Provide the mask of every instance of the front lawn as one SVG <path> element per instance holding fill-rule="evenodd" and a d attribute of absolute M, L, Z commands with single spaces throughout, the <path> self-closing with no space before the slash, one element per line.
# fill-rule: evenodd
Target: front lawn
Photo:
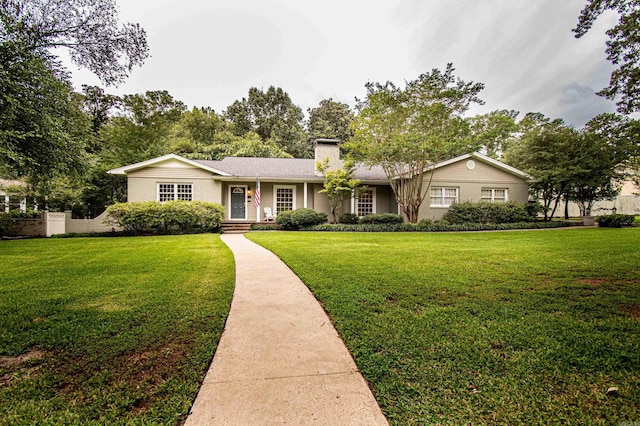
<path fill-rule="evenodd" d="M 217 234 L 182 236 L 109 238 L 41 239 L 0 242 L 0 424 L 176 424 L 185 418 L 213 355 L 229 309 L 234 284 L 234 264 L 232 254 L 221 242 Z"/>
<path fill-rule="evenodd" d="M 361 234 L 357 233 L 252 233 L 247 236 L 278 254 L 311 288 L 334 321 L 391 424 L 614 424 L 640 420 L 640 228 L 628 229 L 593 229 L 484 233 L 426 234 L 400 233 Z"/>

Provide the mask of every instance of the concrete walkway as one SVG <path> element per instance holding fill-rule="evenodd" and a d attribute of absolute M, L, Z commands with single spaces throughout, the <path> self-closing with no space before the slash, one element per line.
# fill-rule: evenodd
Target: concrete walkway
<path fill-rule="evenodd" d="M 222 240 L 233 251 L 236 264 L 236 286 L 229 316 L 212 363 L 186 422 L 186 426 L 203 425 L 384 425 L 388 424 L 347 349 L 321 307 L 301 280 L 271 252 L 246 239 L 243 235 L 222 235 Z"/>

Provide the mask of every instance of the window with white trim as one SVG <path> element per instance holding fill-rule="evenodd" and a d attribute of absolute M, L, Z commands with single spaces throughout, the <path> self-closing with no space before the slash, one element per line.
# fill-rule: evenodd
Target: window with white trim
<path fill-rule="evenodd" d="M 431 187 L 430 202 L 431 207 L 449 207 L 453 204 L 458 202 L 459 196 L 459 188 L 455 187 Z"/>
<path fill-rule="evenodd" d="M 356 214 L 361 217 L 371 214 L 373 214 L 376 212 L 375 205 L 375 189 L 361 189 L 357 191 L 358 197 L 356 201 Z"/>
<path fill-rule="evenodd" d="M 286 211 L 295 209 L 295 186 L 274 186 L 274 204 L 275 210 L 277 214 Z"/>
<path fill-rule="evenodd" d="M 482 188 L 481 193 L 481 201 L 494 202 L 498 203 L 503 202 L 508 202 L 508 189 L 504 188 Z"/>
<path fill-rule="evenodd" d="M 193 189 L 193 184 L 175 183 L 158 183 L 158 195 L 157 199 L 161 202 L 178 200 L 187 201 L 192 201 Z"/>

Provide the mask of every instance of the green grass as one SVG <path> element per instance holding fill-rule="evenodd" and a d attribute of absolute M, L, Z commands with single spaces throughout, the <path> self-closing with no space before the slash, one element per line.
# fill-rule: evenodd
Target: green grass
<path fill-rule="evenodd" d="M 274 251 L 308 284 L 329 313 L 391 424 L 613 424 L 640 419 L 640 228 L 627 229 L 585 229 L 517 232 L 429 234 L 397 233 L 372 234 L 342 233 L 251 233 L 249 238 Z M 619 388 L 617 394 L 606 395 L 610 386 Z"/>
<path fill-rule="evenodd" d="M 0 242 L 0 412 L 0 424 L 175 424 L 185 419 L 212 357 L 229 310 L 234 280 L 233 256 L 216 235 L 205 235 L 123 238 L 42 239 Z M 28 360 L 10 358 L 25 354 L 34 357 Z"/>

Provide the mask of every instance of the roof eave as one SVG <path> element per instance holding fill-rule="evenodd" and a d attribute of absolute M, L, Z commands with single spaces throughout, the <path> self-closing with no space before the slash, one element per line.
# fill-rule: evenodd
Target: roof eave
<path fill-rule="evenodd" d="M 478 160 L 482 161 L 502 170 L 512 174 L 525 180 L 530 180 L 531 176 L 522 171 L 481 153 L 477 152 L 466 154 L 425 167 L 424 172 L 427 172 L 453 164 L 466 159 L 470 159 L 474 158 Z"/>
<path fill-rule="evenodd" d="M 108 174 L 117 175 L 125 175 L 131 172 L 138 170 L 169 160 L 173 159 L 210 172 L 223 176 L 231 176 L 229 173 L 207 166 L 196 161 L 185 158 L 175 154 L 168 154 L 163 156 L 130 165 L 112 169 L 107 171 Z"/>

